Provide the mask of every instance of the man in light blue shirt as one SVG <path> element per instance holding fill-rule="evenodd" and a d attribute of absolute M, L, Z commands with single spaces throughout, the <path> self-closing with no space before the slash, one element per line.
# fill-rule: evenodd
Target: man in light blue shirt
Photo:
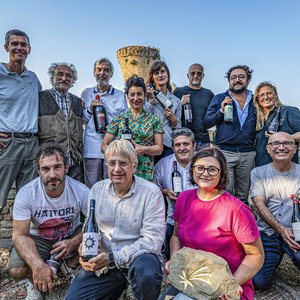
<path fill-rule="evenodd" d="M 15 180 L 17 191 L 25 184 L 37 177 L 37 173 L 34 164 L 34 156 L 38 146 L 37 132 L 38 130 L 38 93 L 41 89 L 41 85 L 36 75 L 25 67 L 25 62 L 31 50 L 29 38 L 26 33 L 19 30 L 11 30 L 6 33 L 4 47 L 9 56 L 9 62 L 0 64 L 0 152 L 0 213 L 5 206 L 8 193 Z"/>

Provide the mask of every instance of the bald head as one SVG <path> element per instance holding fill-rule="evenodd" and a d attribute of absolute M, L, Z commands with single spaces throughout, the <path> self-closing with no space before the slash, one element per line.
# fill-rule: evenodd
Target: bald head
<path fill-rule="evenodd" d="M 195 89 L 200 89 L 201 87 L 201 83 L 204 76 L 204 69 L 202 65 L 197 63 L 193 64 L 189 67 L 189 68 L 187 76 L 189 80 L 189 87 Z"/>
<path fill-rule="evenodd" d="M 276 141 L 282 142 L 283 141 L 290 141 L 295 143 L 295 139 L 289 134 L 285 132 L 277 132 L 273 134 L 269 137 L 268 142 L 269 143 Z"/>

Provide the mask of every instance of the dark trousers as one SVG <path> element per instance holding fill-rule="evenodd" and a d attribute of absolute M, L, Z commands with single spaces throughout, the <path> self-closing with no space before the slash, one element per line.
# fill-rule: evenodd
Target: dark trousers
<path fill-rule="evenodd" d="M 282 259 L 284 253 L 288 254 L 291 259 L 297 268 L 300 270 L 300 251 L 295 252 L 289 248 L 289 247 L 283 240 L 279 234 L 275 233 L 269 237 L 266 233 L 261 233 L 261 237 L 264 249 L 265 255 L 265 259 L 263 267 L 260 270 L 253 278 L 253 283 L 256 290 L 263 290 L 271 287 L 273 276 L 277 267 L 280 263 Z"/>
<path fill-rule="evenodd" d="M 166 231 L 165 238 L 163 246 L 163 248 L 162 252 L 168 261 L 170 258 L 170 241 L 173 234 L 174 226 L 174 225 L 167 223 L 166 226 Z"/>
<path fill-rule="evenodd" d="M 144 300 L 156 300 L 160 294 L 162 275 L 161 263 L 155 254 L 143 254 L 136 258 L 131 265 L 129 269 L 110 269 L 107 273 L 97 277 L 94 272 L 86 271 L 82 269 L 78 272 L 69 289 L 65 298 L 65 300 L 94 300 L 98 299 L 105 300 L 113 300 L 118 298 L 127 287 L 128 283 L 131 285 L 133 296 L 134 294 L 135 299 Z"/>

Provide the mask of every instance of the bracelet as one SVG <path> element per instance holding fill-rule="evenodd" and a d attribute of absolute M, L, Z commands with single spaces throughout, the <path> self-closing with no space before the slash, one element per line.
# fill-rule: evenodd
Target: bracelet
<path fill-rule="evenodd" d="M 111 269 L 115 268 L 116 266 L 114 260 L 113 253 L 109 253 L 108 256 L 108 261 L 109 259 L 108 264 L 108 268 Z"/>
<path fill-rule="evenodd" d="M 88 110 L 90 109 L 87 109 L 87 111 L 90 115 L 94 114 Z"/>

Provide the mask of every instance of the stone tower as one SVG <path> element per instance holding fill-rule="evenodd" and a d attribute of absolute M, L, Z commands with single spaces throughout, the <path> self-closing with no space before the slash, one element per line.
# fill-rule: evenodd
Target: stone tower
<path fill-rule="evenodd" d="M 122 48 L 117 51 L 117 58 L 122 70 L 123 77 L 125 81 L 134 74 L 144 78 L 145 80 L 147 79 L 149 70 L 152 63 L 156 60 L 160 59 L 159 49 L 150 47 L 140 46 L 128 46 Z"/>

